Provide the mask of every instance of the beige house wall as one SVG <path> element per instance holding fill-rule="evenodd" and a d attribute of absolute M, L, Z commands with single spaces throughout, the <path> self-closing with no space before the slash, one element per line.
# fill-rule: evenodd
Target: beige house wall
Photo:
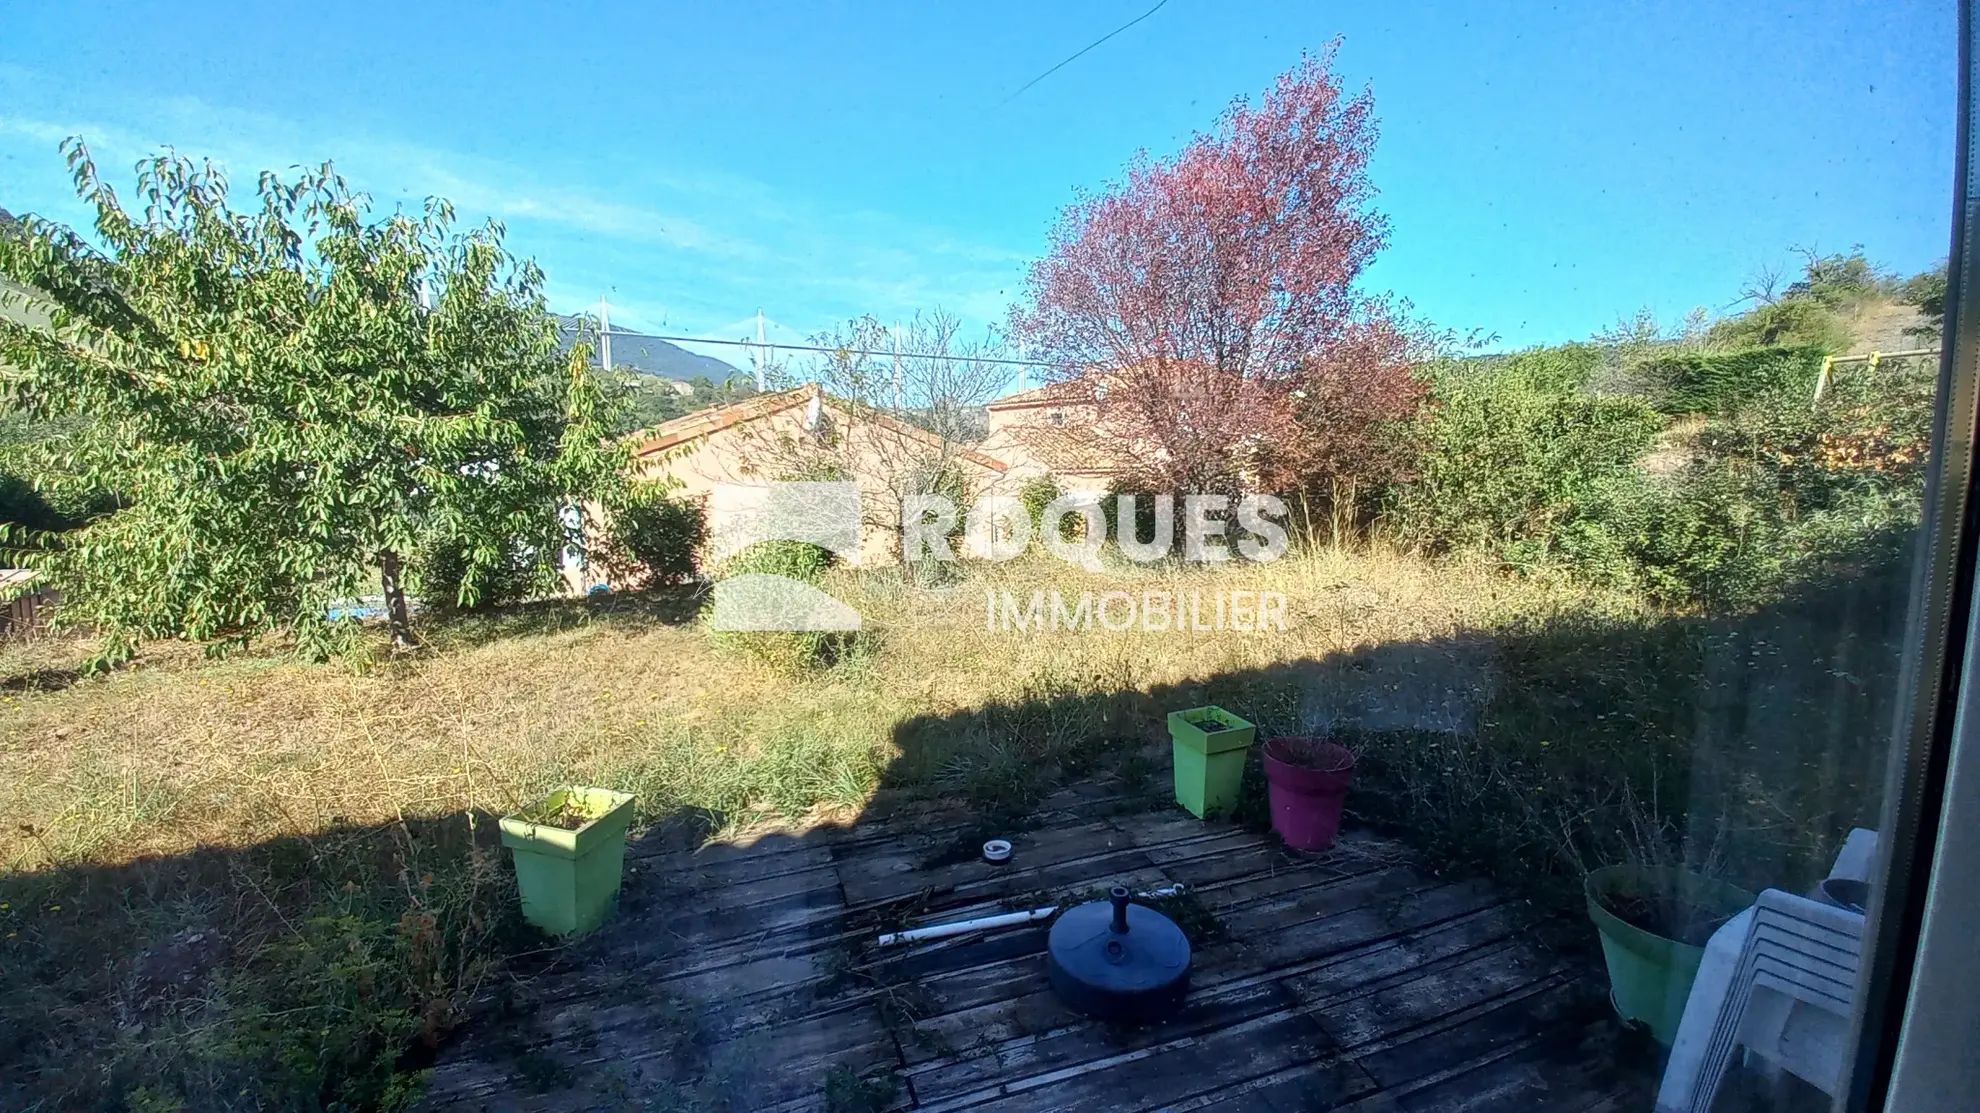
<path fill-rule="evenodd" d="M 988 438 L 976 448 L 979 452 L 1005 462 L 1009 467 L 990 489 L 1000 494 L 1017 495 L 1030 481 L 1043 476 L 1052 476 L 1067 493 L 1102 495 L 1110 486 L 1113 478 L 1109 473 L 1051 468 L 1038 458 L 1012 434 L 1011 429 L 1023 426 L 1016 422 L 1007 422 L 1000 428 L 994 428 Z"/>
<path fill-rule="evenodd" d="M 821 407 L 841 439 L 829 448 L 812 448 L 817 441 L 808 427 L 807 406 L 799 405 L 723 428 L 687 442 L 634 459 L 634 478 L 652 481 L 670 477 L 678 486 L 677 493 L 711 506 L 714 490 L 724 484 L 763 487 L 787 478 L 806 459 L 842 464 L 860 492 L 863 518 L 860 547 L 850 563 L 865 567 L 892 565 L 898 558 L 900 504 L 893 481 L 911 467 L 939 462 L 945 453 L 942 446 L 908 432 L 873 421 L 857 420 L 844 409 L 828 402 Z M 946 450 L 974 494 L 996 489 L 1003 473 L 965 455 L 958 445 Z"/>
<path fill-rule="evenodd" d="M 1089 435 L 1100 441 L 1105 440 L 1098 406 L 1078 384 L 1054 384 L 988 406 L 988 436 L 979 448 L 983 453 L 1006 462 L 1010 467 L 996 488 L 1002 493 L 1016 494 L 1030 481 L 1042 476 L 1052 476 L 1067 493 L 1101 495 L 1112 485 L 1113 471 L 1097 467 L 1067 467 L 1068 461 L 1054 456 L 1049 463 L 1021 439 L 1023 430 L 1041 428 L 1064 430 L 1069 436 Z"/>
<path fill-rule="evenodd" d="M 1040 400 L 992 406 L 988 413 L 989 437 L 978 446 L 941 445 L 932 435 L 890 418 L 856 414 L 813 386 L 671 421 L 649 431 L 631 463 L 634 480 L 672 482 L 676 495 L 696 500 L 714 514 L 715 492 L 725 486 L 764 488 L 802 473 L 806 464 L 829 463 L 843 467 L 860 490 L 863 518 L 859 548 L 848 560 L 863 568 L 896 563 L 901 530 L 897 479 L 917 466 L 926 467 L 947 460 L 962 472 L 971 501 L 988 494 L 1018 495 L 1029 480 L 1052 475 L 1067 493 L 1100 497 L 1110 488 L 1115 473 L 1107 467 L 1054 467 L 1021 441 L 1021 430 L 1044 427 L 1061 430 L 1073 438 L 1097 432 L 1097 407 L 1077 395 L 1068 400 Z M 598 583 L 596 574 L 574 568 L 568 576 L 575 592 Z M 814 412 L 834 437 L 822 443 L 813 429 Z M 1060 447 L 1047 454 L 1063 466 Z"/>

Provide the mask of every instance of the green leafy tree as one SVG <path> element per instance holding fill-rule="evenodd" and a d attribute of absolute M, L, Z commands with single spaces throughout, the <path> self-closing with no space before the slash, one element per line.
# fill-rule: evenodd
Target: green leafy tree
<path fill-rule="evenodd" d="M 617 388 L 626 400 L 618 432 L 630 433 L 649 428 L 693 411 L 693 400 L 682 396 L 667 381 L 645 374 L 625 375 Z"/>
<path fill-rule="evenodd" d="M 687 381 L 688 390 L 684 392 L 672 381 L 644 373 L 631 373 L 623 376 L 613 390 L 616 396 L 624 401 L 616 431 L 628 434 L 645 430 L 670 420 L 716 406 L 725 405 L 754 396 L 757 392 L 751 382 L 741 377 L 733 377 L 719 384 L 700 374 Z"/>
<path fill-rule="evenodd" d="M 1948 280 L 1948 268 L 1943 262 L 1937 268 L 1916 274 L 1904 282 L 1898 289 L 1899 301 L 1917 308 L 1923 319 L 1922 324 L 1906 329 L 1907 334 L 1935 342 L 1939 339 L 1943 326 Z"/>
<path fill-rule="evenodd" d="M 1844 351 L 1852 341 L 1846 315 L 1866 302 L 1896 292 L 1893 281 L 1869 262 L 1859 247 L 1846 254 L 1822 255 L 1804 248 L 1802 276 L 1781 289 L 1779 271 L 1764 271 L 1742 290 L 1742 300 L 1754 303 L 1750 310 L 1715 324 L 1707 336 L 1713 345 L 1724 349 L 1763 346 L 1815 346 L 1833 354 Z"/>
<path fill-rule="evenodd" d="M 62 620 L 103 634 L 99 664 L 128 655 L 146 638 L 179 637 L 222 645 L 285 630 L 314 658 L 356 646 L 356 620 L 333 616 L 332 605 L 381 584 L 395 645 L 413 645 L 402 557 L 442 538 L 462 552 L 458 602 L 472 602 L 492 577 L 510 575 L 518 552 L 546 574 L 580 538 L 572 506 L 620 482 L 622 449 L 605 439 L 616 414 L 582 350 L 561 357 L 536 266 L 508 254 L 499 224 L 458 232 L 446 201 L 378 218 L 327 164 L 288 182 L 264 172 L 252 206 L 231 207 L 224 173 L 166 152 L 137 165 L 136 208 L 126 209 L 77 139 L 63 144 L 79 196 L 96 210 L 94 244 L 62 226 L 30 218 L 0 240 L 0 275 L 34 291 L 51 308 L 45 328 L 0 314 L 0 399 L 32 420 L 77 419 L 51 483 L 115 496 L 115 508 L 62 535 L 11 532 L 13 544 L 63 592 Z"/>
<path fill-rule="evenodd" d="M 1803 277 L 1788 286 L 1788 296 L 1806 296 L 1832 308 L 1848 308 L 1891 290 L 1893 284 L 1890 277 L 1868 261 L 1859 243 L 1847 253 L 1822 255 L 1811 249 L 1798 249 L 1804 260 Z"/>

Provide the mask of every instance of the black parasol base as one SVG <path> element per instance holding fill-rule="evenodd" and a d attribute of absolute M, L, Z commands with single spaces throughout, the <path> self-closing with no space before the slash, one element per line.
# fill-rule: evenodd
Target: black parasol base
<path fill-rule="evenodd" d="M 1180 927 L 1156 909 L 1133 903 L 1126 887 L 1115 886 L 1108 901 L 1095 901 L 1072 908 L 1061 914 L 1048 933 L 1048 975 L 1053 989 L 1068 1006 L 1089 1016 L 1112 1021 L 1147 1022 L 1169 1018 L 1182 1007 L 1187 992 L 1192 959 L 1190 943 Z"/>

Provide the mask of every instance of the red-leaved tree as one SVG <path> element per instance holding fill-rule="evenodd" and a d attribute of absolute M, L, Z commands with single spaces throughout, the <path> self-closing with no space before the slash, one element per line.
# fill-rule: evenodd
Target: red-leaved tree
<path fill-rule="evenodd" d="M 1034 265 L 1013 324 L 1035 355 L 1058 366 L 1060 377 L 1088 385 L 1107 431 L 1129 442 L 1140 482 L 1172 490 L 1318 489 L 1324 494 L 1366 482 L 1365 467 L 1388 468 L 1379 429 L 1415 411 L 1425 390 L 1411 372 L 1407 343 L 1386 303 L 1356 290 L 1356 279 L 1386 241 L 1386 221 L 1373 208 L 1367 164 L 1378 131 L 1368 91 L 1348 97 L 1332 71 L 1333 45 L 1280 77 L 1255 108 L 1239 100 L 1174 158 L 1137 155 L 1122 181 L 1067 208 L 1051 234 L 1049 253 Z"/>

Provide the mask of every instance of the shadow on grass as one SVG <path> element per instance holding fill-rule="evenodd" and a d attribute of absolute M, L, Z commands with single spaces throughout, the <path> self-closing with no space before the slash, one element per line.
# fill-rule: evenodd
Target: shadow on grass
<path fill-rule="evenodd" d="M 792 979 L 794 1008 L 832 993 L 816 977 L 844 933 L 833 885 L 811 885 L 845 828 L 763 836 L 746 852 L 785 863 L 730 888 L 736 874 L 700 876 L 681 856 L 735 818 L 691 809 L 655 817 L 632 848 L 619 917 L 589 940 L 557 946 L 518 920 L 512 870 L 487 813 L 360 827 L 111 867 L 60 867 L 0 880 L 0 1107 L 120 1110 L 395 1108 L 419 1092 L 414 1074 L 452 1037 L 449 1101 L 514 1105 L 532 1093 L 574 1090 L 572 1101 L 671 1108 L 752 1108 L 805 1095 L 773 1089 L 769 1063 L 840 1101 L 896 1102 L 874 1071 L 895 1046 L 887 1032 L 851 1062 L 753 1036 L 778 1015 L 734 1005 Z M 1685 860 L 1749 887 L 1804 888 L 1820 876 L 1842 833 L 1877 817 L 1882 763 L 1896 708 L 1906 563 L 1893 556 L 1835 572 L 1750 615 L 1624 620 L 1591 616 L 1262 665 L 1161 687 L 1109 672 L 1036 678 L 1014 699 L 898 723 L 875 809 L 925 799 L 966 805 L 977 823 L 902 869 L 937 869 L 966 855 L 982 834 L 1019 828 L 1044 796 L 1067 784 L 1107 784 L 1095 810 L 1168 807 L 1167 711 L 1216 702 L 1275 734 L 1334 734 L 1359 751 L 1349 818 L 1405 839 L 1440 869 L 1487 876 L 1552 913 L 1560 939 L 1588 942 L 1579 892 L 1585 868 L 1647 855 Z M 697 599 L 561 601 L 442 621 L 433 640 L 459 646 L 586 625 L 691 621 Z M 1264 826 L 1263 787 L 1254 756 L 1238 820 Z M 794 924 L 802 947 L 765 954 L 747 941 Z"/>
<path fill-rule="evenodd" d="M 1649 860 L 1688 865 L 1747 887 L 1805 890 L 1820 880 L 1850 827 L 1876 825 L 1892 725 L 1898 708 L 1909 563 L 1900 537 L 1866 560 L 1802 584 L 1771 606 L 1740 615 L 1624 619 L 1590 615 L 1430 640 L 1367 645 L 1354 651 L 1224 672 L 1168 687 L 1091 676 L 1037 684 L 1016 700 L 904 721 L 894 734 L 901 756 L 883 777 L 883 787 L 964 798 L 993 814 L 1020 814 L 1051 787 L 1107 770 L 1156 807 L 1168 804 L 1166 712 L 1214 702 L 1258 724 L 1260 741 L 1276 735 L 1329 735 L 1359 754 L 1348 817 L 1409 841 L 1440 867 L 1484 874 L 1578 923 L 1586 871 L 1610 863 Z M 1238 820 L 1269 824 L 1255 747 Z"/>
<path fill-rule="evenodd" d="M 689 809 L 650 819 L 634 846 L 619 918 L 610 928 L 574 946 L 545 935 L 522 920 L 510 853 L 500 845 L 498 816 L 481 811 L 367 826 L 342 825 L 314 834 L 108 866 L 70 866 L 0 876 L 0 1108 L 124 1111 L 205 1110 L 378 1110 L 403 1108 L 422 1093 L 426 1068 L 472 1013 L 487 1020 L 505 1085 L 530 1093 L 564 1086 L 568 1069 L 538 1048 L 546 1036 L 536 1009 L 519 1007 L 518 985 L 555 985 L 597 952 L 683 904 L 679 881 L 639 869 L 637 859 L 694 849 L 723 824 L 715 814 Z M 687 1003 L 656 999 L 654 1015 L 675 1020 L 681 1086 L 666 1085 L 665 1095 L 685 1094 L 704 1073 L 688 1053 L 702 1024 Z M 656 940 L 666 954 L 680 953 L 673 936 Z"/>
<path fill-rule="evenodd" d="M 49 667 L 39 667 L 30 669 L 0 678 L 0 691 L 19 692 L 48 692 L 64 690 L 74 684 L 83 676 L 77 668 Z"/>
<path fill-rule="evenodd" d="M 604 593 L 578 598 L 556 597 L 485 610 L 433 610 L 426 613 L 418 633 L 433 649 L 448 650 L 472 648 L 507 639 L 549 635 L 596 625 L 633 630 L 659 625 L 679 626 L 694 623 L 706 602 L 706 591 L 696 585 L 639 593 Z"/>
<path fill-rule="evenodd" d="M 329 1108 L 342 1097 L 358 1109 L 389 1099 L 400 1067 L 436 1045 L 451 1022 L 456 989 L 488 974 L 491 953 L 525 954 L 541 944 L 514 914 L 513 880 L 498 864 L 493 816 L 477 813 L 375 826 L 345 826 L 235 849 L 212 848 L 109 867 L 66 867 L 0 876 L 0 1063 L 0 1105 L 9 1108 L 174 1108 Z"/>

